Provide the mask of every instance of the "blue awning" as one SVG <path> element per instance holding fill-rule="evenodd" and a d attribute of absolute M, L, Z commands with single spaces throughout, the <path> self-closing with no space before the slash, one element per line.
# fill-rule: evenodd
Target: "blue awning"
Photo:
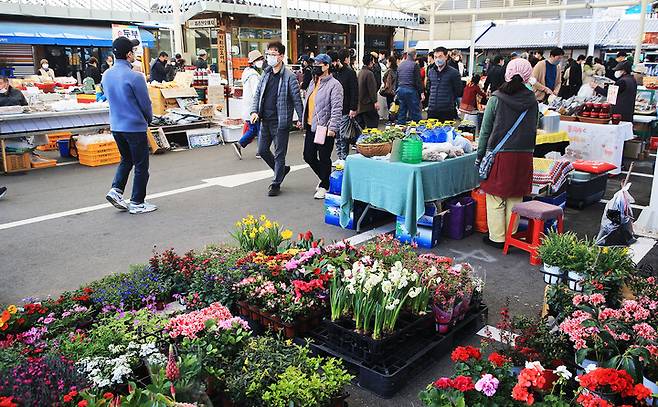
<path fill-rule="evenodd" d="M 403 50 L 404 46 L 404 41 L 394 41 L 394 49 L 397 50 Z M 410 40 L 409 42 L 409 46 L 411 47 L 415 47 L 418 42 L 417 40 Z"/>
<path fill-rule="evenodd" d="M 0 26 L 0 44 L 19 44 L 44 45 L 110 47 L 112 43 L 112 34 L 111 25 L 104 27 L 54 24 L 32 23 L 28 22 L 22 23 L 3 22 Z M 140 35 L 145 46 L 152 47 L 156 41 L 154 37 L 148 30 L 140 29 Z"/>

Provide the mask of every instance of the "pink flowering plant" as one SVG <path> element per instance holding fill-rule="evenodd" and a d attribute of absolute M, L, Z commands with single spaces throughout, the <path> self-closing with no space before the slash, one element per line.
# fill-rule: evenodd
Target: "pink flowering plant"
<path fill-rule="evenodd" d="M 212 303 L 209 307 L 176 316 L 169 321 L 165 328 L 168 332 L 170 337 L 175 339 L 181 336 L 186 338 L 193 339 L 206 329 L 208 323 L 219 323 L 223 321 L 231 319 L 233 317 L 228 309 L 219 303 Z"/>
<path fill-rule="evenodd" d="M 602 294 L 597 293 L 589 295 L 575 295 L 572 303 L 578 308 L 560 324 L 560 330 L 568 336 L 576 352 L 576 362 L 581 363 L 586 357 L 598 361 L 602 366 L 626 370 L 636 379 L 641 377 L 642 364 L 651 360 L 650 350 L 657 344 L 658 338 L 655 327 L 657 303 L 648 299 L 630 300 L 624 300 L 619 308 L 610 308 L 606 306 L 606 299 Z"/>

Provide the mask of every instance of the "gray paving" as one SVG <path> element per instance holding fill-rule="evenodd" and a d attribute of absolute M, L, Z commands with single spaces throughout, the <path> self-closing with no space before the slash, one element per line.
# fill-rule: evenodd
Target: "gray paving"
<path fill-rule="evenodd" d="M 309 168 L 290 174 L 285 183 L 282 195 L 273 199 L 266 196 L 269 180 L 261 180 L 233 188 L 215 186 L 153 200 L 161 209 L 149 215 L 131 216 L 110 208 L 21 226 L 0 231 L 0 303 L 15 302 L 27 296 L 47 297 L 81 285 L 111 273 L 125 271 L 130 263 L 145 263 L 154 249 L 162 250 L 172 247 L 181 252 L 213 242 L 230 242 L 229 233 L 235 221 L 249 213 L 264 213 L 296 232 L 310 229 L 318 236 L 330 240 L 346 238 L 355 234 L 323 223 L 323 203 L 312 198 L 317 180 Z M 69 165 L 24 174 L 0 177 L 0 185 L 8 185 L 9 193 L 0 203 L 0 224 L 105 203 L 104 195 L 109 187 L 114 171 L 113 167 L 90 168 L 77 165 Z M 481 244 L 481 234 L 459 241 L 445 241 L 432 251 L 470 262 L 477 268 L 486 271 L 485 301 L 490 307 L 490 322 L 495 322 L 497 311 L 510 299 L 512 312 L 534 313 L 540 310 L 544 286 L 537 268 L 529 265 L 527 254 L 515 251 L 506 256 Z M 246 149 L 244 161 L 237 161 L 229 145 L 179 152 L 173 152 L 151 157 L 149 193 L 168 191 L 201 184 L 201 179 L 264 170 L 266 165 L 256 158 L 253 146 Z M 394 399 L 382 400 L 368 392 L 353 386 L 349 389 L 353 406 L 419 406 L 416 393 L 439 375 L 450 373 L 449 357 L 419 375 Z M 597 232 L 603 205 L 597 204 L 583 211 L 567 210 L 566 228 L 591 236 Z M 648 204 L 650 178 L 636 178 L 632 190 L 639 206 Z M 289 164 L 302 164 L 302 137 L 297 133 L 291 140 L 288 157 Z M 618 187 L 619 179 L 612 179 L 609 184 L 608 199 Z M 651 163 L 644 163 L 642 172 L 651 172 Z M 470 338 L 468 342 L 477 343 L 477 338 Z"/>

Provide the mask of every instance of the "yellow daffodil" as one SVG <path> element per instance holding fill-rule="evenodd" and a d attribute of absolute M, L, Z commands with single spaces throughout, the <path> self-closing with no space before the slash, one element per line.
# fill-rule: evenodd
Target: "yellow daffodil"
<path fill-rule="evenodd" d="M 265 227 L 268 229 L 270 229 L 272 226 L 272 222 L 269 220 L 268 219 L 265 223 Z"/>
<path fill-rule="evenodd" d="M 242 226 L 242 223 L 238 221 L 238 223 L 237 221 L 235 225 L 238 229 L 239 228 Z"/>
<path fill-rule="evenodd" d="M 279 226 L 278 222 L 274 221 L 276 222 L 273 222 L 273 224 L 274 228 L 278 228 Z"/>
<path fill-rule="evenodd" d="M 10 305 L 7 307 L 7 311 L 11 314 L 16 314 L 17 310 L 17 307 L 14 305 Z"/>
<path fill-rule="evenodd" d="M 261 222 L 265 222 L 267 219 L 267 217 L 263 214 L 261 215 L 260 216 L 260 220 Z"/>
<path fill-rule="evenodd" d="M 256 237 L 256 233 L 252 232 L 251 231 L 250 235 L 249 235 L 251 239 L 255 239 Z"/>
<path fill-rule="evenodd" d="M 258 230 L 259 233 L 263 233 L 265 230 L 266 229 L 262 226 L 260 226 Z"/>
<path fill-rule="evenodd" d="M 604 247 L 603 249 L 603 253 L 607 254 L 609 250 L 607 247 Z"/>
<path fill-rule="evenodd" d="M 287 229 L 282 232 L 281 233 L 281 237 L 286 240 L 290 239 L 291 238 L 293 234 L 291 230 L 290 230 Z"/>

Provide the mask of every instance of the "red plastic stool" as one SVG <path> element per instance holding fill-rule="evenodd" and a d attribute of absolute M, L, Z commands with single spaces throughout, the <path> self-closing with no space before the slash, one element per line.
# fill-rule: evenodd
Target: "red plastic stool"
<path fill-rule="evenodd" d="M 561 207 L 549 204 L 539 201 L 534 200 L 517 204 L 514 206 L 512 215 L 507 229 L 504 247 L 503 254 L 507 254 L 510 246 L 516 247 L 530 253 L 530 264 L 535 265 L 540 265 L 541 263 L 537 250 L 540 244 L 540 238 L 544 229 L 545 221 L 553 219 L 557 219 L 558 225 L 558 233 L 563 233 L 563 211 Z M 526 231 L 511 234 L 514 227 L 520 218 L 528 218 L 528 227 Z"/>

